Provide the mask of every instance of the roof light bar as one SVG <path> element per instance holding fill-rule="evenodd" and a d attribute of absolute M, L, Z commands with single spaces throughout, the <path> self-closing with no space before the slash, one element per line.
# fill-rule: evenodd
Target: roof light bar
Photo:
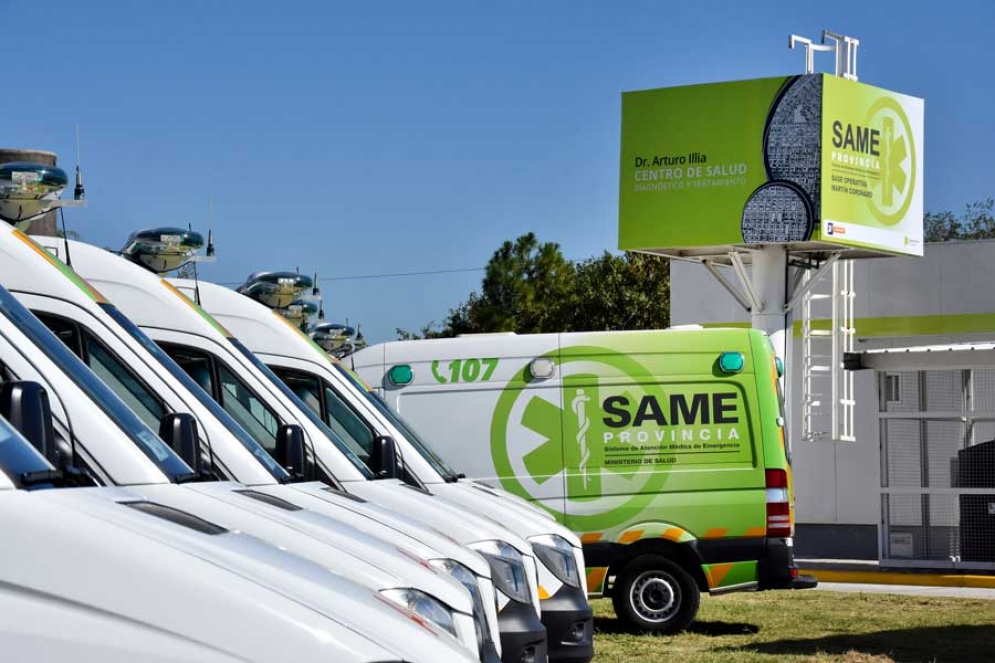
<path fill-rule="evenodd" d="M 320 322 L 309 327 L 308 334 L 314 342 L 331 355 L 340 359 L 367 346 L 366 340 L 358 329 L 345 324 L 330 322 Z"/>
<path fill-rule="evenodd" d="M 130 260 L 160 274 L 175 270 L 194 260 L 194 254 L 204 246 L 204 237 L 199 233 L 174 227 L 162 227 L 141 230 L 131 234 L 121 254 Z"/>
<path fill-rule="evenodd" d="M 344 324 L 331 322 L 323 322 L 311 326 L 309 331 L 314 332 L 320 332 L 339 337 L 352 337 L 356 335 L 356 330 L 352 327 Z"/>
<path fill-rule="evenodd" d="M 271 308 L 278 309 L 287 307 L 299 299 L 302 293 L 313 287 L 313 281 L 310 277 L 294 272 L 275 272 L 261 271 L 250 274 L 245 283 L 235 290 Z"/>
<path fill-rule="evenodd" d="M 59 205 L 59 197 L 68 183 L 68 177 L 63 169 L 32 162 L 8 162 L 0 165 L 0 218 L 9 223 L 22 223 L 35 219 Z"/>
<path fill-rule="evenodd" d="M 318 313 L 318 305 L 312 301 L 296 300 L 289 305 L 290 306 L 275 309 L 276 313 L 280 314 L 295 325 L 300 326 L 305 323 L 306 319 Z"/>

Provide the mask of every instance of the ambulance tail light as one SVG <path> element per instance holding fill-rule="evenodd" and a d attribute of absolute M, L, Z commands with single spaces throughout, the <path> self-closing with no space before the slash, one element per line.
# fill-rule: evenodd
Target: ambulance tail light
<path fill-rule="evenodd" d="M 793 529 L 790 500 L 789 495 L 787 471 L 778 469 L 767 469 L 765 473 L 765 490 L 766 496 L 767 536 L 772 537 L 784 538 L 793 536 Z"/>

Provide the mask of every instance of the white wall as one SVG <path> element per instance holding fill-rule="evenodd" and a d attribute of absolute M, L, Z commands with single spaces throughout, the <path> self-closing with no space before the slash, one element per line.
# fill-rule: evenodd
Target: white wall
<path fill-rule="evenodd" d="M 860 260 L 855 266 L 857 350 L 995 339 L 995 325 L 985 330 L 986 319 L 976 317 L 965 320 L 976 327 L 969 331 L 953 328 L 928 335 L 916 332 L 936 325 L 936 317 L 995 313 L 995 241 L 928 244 L 923 258 L 887 258 Z M 798 434 L 801 412 L 801 391 L 799 379 L 790 380 L 791 440 L 796 481 L 797 517 L 801 524 L 876 524 L 880 521 L 879 475 L 880 465 L 877 387 L 873 370 L 856 372 L 856 443 L 800 442 Z M 674 261 L 671 267 L 671 324 L 749 322 L 749 315 L 700 264 Z M 788 369 L 795 376 L 801 363 L 801 346 L 795 341 Z M 881 317 L 900 329 L 893 335 L 880 335 Z M 963 317 L 942 319 L 963 325 Z M 737 282 L 732 270 L 726 270 L 729 281 Z M 862 336 L 861 318 L 865 320 Z"/>

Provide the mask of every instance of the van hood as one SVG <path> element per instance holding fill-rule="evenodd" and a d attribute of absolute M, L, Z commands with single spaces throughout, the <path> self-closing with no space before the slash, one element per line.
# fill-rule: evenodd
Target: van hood
<path fill-rule="evenodd" d="M 273 661 L 291 656 L 308 660 L 371 661 L 391 658 L 429 662 L 443 659 L 456 663 L 472 660 L 453 639 L 429 625 L 413 623 L 411 614 L 397 608 L 375 593 L 339 577 L 314 564 L 239 532 L 206 533 L 150 515 L 124 505 L 137 499 L 125 489 L 83 488 L 11 493 L 20 502 L 13 505 L 5 493 L 0 500 L 0 517 L 4 531 L 18 531 L 18 536 L 6 539 L 1 553 L 0 576 L 6 584 L 70 600 L 83 609 L 98 611 L 100 619 L 146 620 L 150 627 L 248 661 Z M 383 632 L 396 635 L 385 642 Z"/>
<path fill-rule="evenodd" d="M 341 492 L 320 482 L 307 482 L 295 484 L 261 487 L 255 489 L 292 500 L 313 511 L 329 515 L 359 530 L 407 550 L 421 559 L 428 560 L 443 558 L 453 559 L 468 568 L 477 575 L 490 579 L 490 567 L 484 558 L 448 535 L 353 495 Z"/>
<path fill-rule="evenodd" d="M 148 500 L 133 489 L 83 488 L 44 491 L 39 496 L 85 513 L 221 567 L 337 621 L 383 645 L 403 660 L 409 660 L 413 654 L 404 638 L 411 637 L 425 662 L 433 660 L 433 646 L 462 657 L 465 650 L 455 639 L 375 592 L 324 566 L 237 529 L 230 530 L 195 513 L 182 525 L 126 506 L 135 503 L 162 504 L 176 509 L 182 514 L 191 514 L 188 510 L 164 502 L 160 494 Z M 405 635 L 390 643 L 382 641 L 387 624 L 403 630 Z M 183 502 L 182 496 L 204 501 L 204 497 L 174 485 L 176 505 Z M 214 534 L 205 534 L 202 525 L 222 530 Z"/>
<path fill-rule="evenodd" d="M 428 487 L 430 491 L 441 498 L 458 506 L 484 515 L 500 522 L 506 527 L 526 539 L 540 535 L 552 534 L 560 536 L 577 548 L 581 548 L 581 541 L 571 530 L 553 520 L 537 513 L 531 508 L 522 506 L 511 500 L 507 500 L 498 495 L 494 495 L 492 490 L 486 487 L 481 487 L 471 482 L 460 481 L 455 483 L 433 484 Z"/>
<path fill-rule="evenodd" d="M 414 588 L 433 596 L 457 611 L 467 614 L 472 613 L 472 602 L 467 592 L 459 583 L 398 549 L 319 514 L 306 510 L 289 511 L 251 498 L 252 490 L 229 482 L 133 487 L 128 492 L 148 500 L 187 511 L 226 528 L 256 537 L 292 554 L 299 556 L 351 581 L 377 591 L 398 588 Z"/>
<path fill-rule="evenodd" d="M 461 479 L 456 483 L 463 488 L 472 488 L 499 499 L 512 503 L 525 510 L 549 520 L 556 521 L 553 515 L 536 504 L 524 498 L 503 489 L 493 487 L 482 481 L 465 479 Z"/>
<path fill-rule="evenodd" d="M 489 540 L 501 540 L 516 548 L 522 555 L 533 557 L 531 545 L 523 538 L 499 523 L 481 515 L 470 513 L 450 502 L 440 499 L 432 494 L 407 485 L 398 480 L 379 480 L 377 481 L 351 482 L 345 485 L 349 492 L 403 514 L 450 535 L 464 545 Z"/>

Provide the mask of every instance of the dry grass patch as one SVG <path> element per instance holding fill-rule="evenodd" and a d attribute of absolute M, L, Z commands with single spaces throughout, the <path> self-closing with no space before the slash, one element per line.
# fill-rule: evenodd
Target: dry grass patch
<path fill-rule="evenodd" d="M 689 632 L 673 637 L 654 637 L 627 633 L 615 618 L 609 600 L 595 600 L 596 663 L 678 662 L 683 663 L 866 663 L 970 663 L 995 660 L 995 601 L 891 595 L 803 591 L 750 593 L 713 598 L 704 596 L 698 619 Z"/>

